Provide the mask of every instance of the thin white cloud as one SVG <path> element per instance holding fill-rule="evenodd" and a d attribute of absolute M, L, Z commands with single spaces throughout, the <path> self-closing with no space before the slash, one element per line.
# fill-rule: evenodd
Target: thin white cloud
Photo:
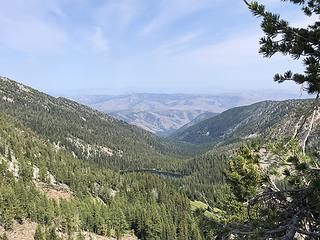
<path fill-rule="evenodd" d="M 48 3 L 48 9 L 54 14 L 60 17 L 65 17 L 66 15 L 66 14 L 63 10 L 61 6 L 59 5 L 57 1 L 51 0 L 49 0 Z"/>
<path fill-rule="evenodd" d="M 155 52 L 156 54 L 161 56 L 164 55 L 168 55 L 175 54 L 178 52 L 185 50 L 189 47 L 192 42 L 202 34 L 202 31 L 193 31 L 195 32 L 190 32 L 178 37 L 172 41 L 171 42 L 167 42 L 163 44 L 156 48 Z"/>
<path fill-rule="evenodd" d="M 107 40 L 101 28 L 102 27 L 97 27 L 96 26 L 95 31 L 91 39 L 92 47 L 93 45 L 94 50 L 101 52 L 105 52 L 109 50 L 109 45 Z"/>
<path fill-rule="evenodd" d="M 95 11 L 94 15 L 99 24 L 104 26 L 117 25 L 122 29 L 126 27 L 141 13 L 142 13 L 145 5 L 142 0 L 112 0 L 106 2 Z"/>
<path fill-rule="evenodd" d="M 190 61 L 199 64 L 211 65 L 217 67 L 226 67 L 224 66 L 230 67 L 236 65 L 243 65 L 247 64 L 253 60 L 257 58 L 259 46 L 258 47 L 259 36 L 256 34 L 245 36 L 240 36 L 236 38 L 229 39 L 222 42 L 208 45 L 192 50 L 177 54 L 174 59 L 181 62 L 185 62 Z"/>
<path fill-rule="evenodd" d="M 17 19 L 12 19 L 8 18 L 0 17 L 0 44 L 12 49 L 19 51 L 30 53 L 43 53 L 50 52 L 50 53 L 61 50 L 68 41 L 68 36 L 64 31 L 57 27 L 49 24 L 43 21 L 36 19 L 25 21 Z"/>
<path fill-rule="evenodd" d="M 62 15 L 64 14 L 60 7 L 50 0 L 46 1 L 32 0 L 26 4 L 20 0 L 13 0 L 11 1 L 4 1 L 0 2 L 0 45 L 7 48 L 28 53 L 52 53 L 60 50 L 68 43 L 69 39 L 68 35 L 65 30 L 53 22 L 48 20 L 48 16 L 53 13 L 56 15 Z"/>
<path fill-rule="evenodd" d="M 140 36 L 144 36 L 154 32 L 171 23 L 183 17 L 205 8 L 209 3 L 212 3 L 212 0 L 174 0 L 160 0 L 160 7 L 159 11 L 153 19 L 142 28 L 138 35 Z"/>

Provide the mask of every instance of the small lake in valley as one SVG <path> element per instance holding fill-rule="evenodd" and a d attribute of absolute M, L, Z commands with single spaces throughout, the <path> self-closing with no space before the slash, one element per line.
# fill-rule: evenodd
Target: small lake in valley
<path fill-rule="evenodd" d="M 187 175 L 181 174 L 183 173 L 178 173 L 163 171 L 155 169 L 133 169 L 131 170 L 122 170 L 121 172 L 122 174 L 127 173 L 149 173 L 165 178 L 169 178 L 178 179 L 183 177 Z"/>

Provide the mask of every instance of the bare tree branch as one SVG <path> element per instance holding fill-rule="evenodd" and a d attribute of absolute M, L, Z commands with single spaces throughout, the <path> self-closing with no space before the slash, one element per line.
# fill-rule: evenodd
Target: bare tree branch
<path fill-rule="evenodd" d="M 315 237 L 320 237 L 320 232 L 311 232 L 298 229 L 297 232 L 304 235 Z"/>
<path fill-rule="evenodd" d="M 289 225 L 288 224 L 288 229 L 285 237 L 284 240 L 293 240 L 295 235 L 297 231 L 297 228 L 299 224 L 301 211 L 299 212 L 295 215 L 294 216 L 291 221 Z"/>

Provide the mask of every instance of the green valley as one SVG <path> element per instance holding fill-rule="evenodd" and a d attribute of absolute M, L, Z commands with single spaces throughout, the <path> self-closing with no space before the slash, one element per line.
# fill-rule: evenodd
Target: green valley
<path fill-rule="evenodd" d="M 74 1 L 10 0 L 0 2 L 0 66 L 5 76 L 0 76 L 0 240 L 320 240 L 320 0 L 303 0 L 261 1 L 267 5 L 254 1 L 167 0 L 151 1 L 142 0 Z M 279 58 L 272 62 L 257 60 L 256 44 L 264 58 L 270 58 L 277 54 L 293 58 L 294 62 Z M 282 85 L 277 91 L 270 83 L 270 74 L 275 68 L 286 72 L 274 74 L 273 81 Z M 250 13 L 261 21 L 260 27 L 251 23 Z M 290 94 L 300 90 L 300 97 Z M 257 33 L 263 34 L 258 43 Z M 278 12 L 288 19 L 283 19 Z"/>

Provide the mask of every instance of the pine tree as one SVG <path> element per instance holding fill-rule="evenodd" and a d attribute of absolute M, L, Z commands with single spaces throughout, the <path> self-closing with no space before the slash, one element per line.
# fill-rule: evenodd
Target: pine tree
<path fill-rule="evenodd" d="M 276 74 L 273 79 L 279 83 L 286 81 L 292 81 L 300 85 L 310 94 L 316 94 L 316 99 L 311 109 L 313 113 L 309 126 L 309 130 L 302 144 L 302 150 L 292 141 L 278 149 L 277 154 L 281 160 L 273 170 L 284 178 L 280 181 L 282 188 L 273 181 L 274 177 L 272 172 L 267 172 L 263 182 L 263 191 L 250 198 L 251 190 L 248 198 L 244 198 L 243 192 L 240 187 L 242 178 L 233 178 L 233 176 L 241 176 L 246 177 L 240 169 L 229 167 L 229 179 L 237 181 L 228 181 L 235 195 L 242 196 L 237 200 L 241 201 L 248 200 L 244 203 L 247 205 L 249 222 L 256 225 L 260 232 L 249 230 L 242 226 L 242 230 L 233 231 L 241 238 L 245 238 L 252 234 L 262 234 L 267 238 L 274 237 L 272 238 L 280 237 L 287 240 L 293 239 L 297 233 L 301 234 L 308 239 L 316 239 L 320 238 L 320 222 L 319 218 L 320 212 L 319 198 L 320 194 L 320 172 L 319 163 L 315 160 L 305 155 L 306 144 L 311 131 L 316 112 L 319 110 L 318 102 L 320 91 L 320 23 L 319 19 L 320 11 L 320 0 L 283 0 L 283 2 L 291 3 L 299 6 L 303 12 L 308 17 L 315 17 L 315 21 L 306 27 L 293 27 L 278 14 L 267 11 L 265 6 L 257 2 L 251 2 L 244 0 L 254 16 L 262 17 L 262 22 L 261 27 L 265 35 L 260 41 L 260 53 L 267 57 L 271 57 L 277 53 L 290 56 L 296 60 L 302 58 L 305 69 L 304 73 L 294 73 L 290 70 L 282 74 Z M 282 173 L 277 172 L 280 169 L 284 169 Z M 259 229 L 256 224 L 260 225 Z"/>
<path fill-rule="evenodd" d="M 2 240 L 9 240 L 5 232 L 2 237 Z"/>
<path fill-rule="evenodd" d="M 81 231 L 79 231 L 77 235 L 77 238 L 75 239 L 80 240 L 85 240 L 85 238 Z M 91 237 L 91 236 L 90 235 L 90 237 Z"/>
<path fill-rule="evenodd" d="M 290 26 L 288 21 L 281 19 L 280 14 L 275 14 L 266 10 L 265 6 L 256 2 L 249 3 L 247 0 L 244 0 L 254 15 L 263 19 L 261 26 L 265 34 L 263 38 L 260 39 L 260 53 L 267 57 L 272 57 L 274 54 L 279 53 L 290 56 L 296 60 L 302 58 L 305 69 L 304 73 L 294 73 L 290 70 L 282 74 L 276 74 L 274 77 L 274 81 L 281 83 L 287 81 L 293 81 L 296 83 L 301 85 L 303 90 L 305 90 L 310 94 L 316 94 L 316 99 L 310 111 L 312 114 L 309 131 L 303 142 L 303 151 L 306 152 L 306 146 L 313 124 L 314 119 L 319 107 L 320 81 L 320 21 L 316 21 L 306 27 L 302 28 L 294 27 Z M 319 0 L 282 0 L 301 6 L 304 13 L 307 17 L 314 17 L 319 20 L 320 10 L 320 4 Z"/>
<path fill-rule="evenodd" d="M 234 193 L 238 201 L 242 202 L 246 201 L 255 195 L 259 189 L 258 189 L 261 184 L 261 177 L 259 172 L 258 161 L 258 157 L 254 151 L 246 146 L 239 147 L 236 157 L 228 161 L 227 168 L 225 171 L 226 179 Z"/>
<path fill-rule="evenodd" d="M 16 204 L 17 200 L 14 192 L 12 188 L 10 187 L 2 187 L 2 188 L 0 192 L 0 210 L 1 222 L 3 226 L 6 230 L 8 230 L 12 229 L 16 212 L 17 207 Z"/>
<path fill-rule="evenodd" d="M 275 53 L 280 53 L 291 56 L 295 59 L 303 58 L 303 62 L 305 67 L 305 72 L 302 74 L 293 74 L 290 70 L 283 74 L 276 74 L 274 78 L 275 82 L 293 81 L 299 84 L 303 84 L 305 89 L 311 94 L 317 94 L 319 97 L 320 89 L 320 40 L 320 22 L 316 21 L 305 28 L 294 27 L 290 26 L 288 21 L 281 19 L 280 15 L 267 11 L 264 5 L 260 4 L 257 2 L 249 2 L 244 0 L 252 12 L 254 16 L 261 17 L 262 21 L 261 27 L 265 34 L 265 35 L 260 41 L 260 53 L 267 57 L 272 57 Z M 300 6 L 305 15 L 309 17 L 313 16 L 317 19 L 319 19 L 320 11 L 320 4 L 319 0 L 282 0 L 285 2 L 290 2 Z"/>
<path fill-rule="evenodd" d="M 116 238 L 119 240 L 124 233 L 126 229 L 127 230 L 128 225 L 126 221 L 125 216 L 123 212 L 120 208 L 117 208 L 115 211 L 115 218 L 112 220 L 114 221 L 113 225 L 115 232 Z"/>
<path fill-rule="evenodd" d="M 59 240 L 58 236 L 57 235 L 54 227 L 50 227 L 46 229 L 45 235 L 45 239 L 48 240 Z"/>
<path fill-rule="evenodd" d="M 40 225 L 37 225 L 36 230 L 34 236 L 34 240 L 45 240 L 45 237 Z"/>
<path fill-rule="evenodd" d="M 261 162 L 260 156 L 256 159 L 254 165 L 258 168 L 252 168 L 259 174 L 264 174 L 254 191 L 244 191 L 243 179 L 252 178 L 248 183 L 255 179 L 256 174 L 252 175 L 245 165 L 241 164 L 239 168 L 234 168 L 233 163 L 239 159 L 239 155 L 233 161 L 229 161 L 229 165 L 227 173 L 227 177 L 231 179 L 228 182 L 240 206 L 246 206 L 246 211 L 241 218 L 237 216 L 239 220 L 236 228 L 231 224 L 228 228 L 239 239 L 245 239 L 250 237 L 254 239 L 262 236 L 267 239 L 270 238 L 293 239 L 297 232 L 309 239 L 317 239 L 320 235 L 320 221 L 318 217 L 320 213 L 320 170 L 314 160 L 303 153 L 296 141 L 292 140 L 287 144 L 269 144 L 267 157 L 272 155 L 277 160 L 273 162 L 269 159 L 271 165 L 263 170 L 259 165 Z M 245 159 L 249 158 L 247 152 L 240 151 L 241 156 Z M 249 150 L 254 153 L 254 149 Z"/>

